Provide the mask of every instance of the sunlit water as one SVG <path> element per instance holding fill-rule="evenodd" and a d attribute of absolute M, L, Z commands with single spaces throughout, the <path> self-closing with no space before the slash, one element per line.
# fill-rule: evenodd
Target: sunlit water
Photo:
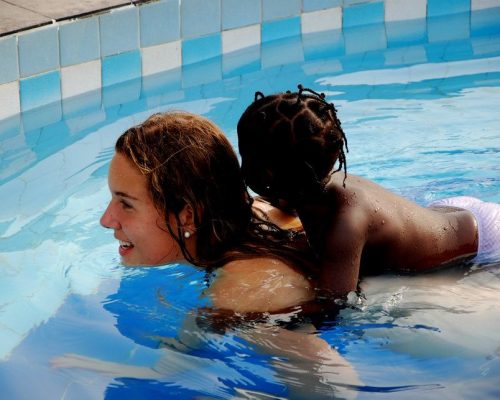
<path fill-rule="evenodd" d="M 336 57 L 330 54 L 258 69 L 201 86 L 157 92 L 128 103 L 96 108 L 42 127 L 44 113 L 26 120 L 21 131 L 15 121 L 3 121 L 0 136 L 0 235 L 0 383 L 2 399 L 80 399 L 257 398 L 296 397 L 305 392 L 308 398 L 340 397 L 412 399 L 433 398 L 500 398 L 500 262 L 469 266 L 418 276 L 386 275 L 362 279 L 362 297 L 351 297 L 350 306 L 318 328 L 318 335 L 336 349 L 360 375 L 360 385 L 342 389 L 342 379 L 321 371 L 321 365 L 290 365 L 257 350 L 234 331 L 219 334 L 192 322 L 199 309 L 207 304 L 205 275 L 189 266 L 177 265 L 141 270 L 120 267 L 113 233 L 100 228 L 98 221 L 109 199 L 106 177 L 114 143 L 120 133 L 158 110 L 181 109 L 203 114 L 220 125 L 236 147 L 236 122 L 258 89 L 266 94 L 296 88 L 297 82 L 322 92 L 336 105 L 349 141 L 348 168 L 351 173 L 365 176 L 421 204 L 452 195 L 469 195 L 496 202 L 500 202 L 500 133 L 497 107 L 500 102 L 500 36 L 490 36 L 455 42 L 420 45 Z M 159 379 L 135 379 L 116 377 L 85 369 L 52 368 L 50 360 L 68 352 L 123 364 L 152 367 L 162 375 Z M 170 344 L 167 338 L 192 337 L 183 348 Z M 296 42 L 284 42 L 283 59 Z"/>

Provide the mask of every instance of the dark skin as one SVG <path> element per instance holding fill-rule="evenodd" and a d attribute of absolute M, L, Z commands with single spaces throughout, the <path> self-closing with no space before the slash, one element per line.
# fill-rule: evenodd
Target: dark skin
<path fill-rule="evenodd" d="M 318 253 L 321 265 L 321 287 L 335 296 L 343 295 L 356 289 L 361 269 L 365 273 L 377 273 L 384 269 L 412 272 L 422 272 L 472 257 L 477 253 L 478 237 L 475 217 L 468 211 L 449 207 L 425 208 L 403 198 L 366 179 L 349 174 L 343 187 L 344 175 L 338 173 L 331 176 L 324 192 L 296 205 L 297 212 L 312 246 Z"/>
<path fill-rule="evenodd" d="M 294 208 L 304 228 L 310 244 L 317 254 L 320 264 L 319 286 L 325 296 L 338 298 L 356 289 L 360 274 L 372 274 L 386 271 L 411 272 L 424 272 L 469 259 L 477 253 L 478 243 L 477 224 L 471 212 L 462 209 L 446 207 L 426 208 L 397 195 L 366 179 L 338 172 L 330 175 L 323 190 L 306 190 L 307 195 L 286 202 L 282 199 L 293 197 L 286 195 L 287 190 L 286 179 L 280 175 L 280 193 L 267 192 L 265 196 L 274 198 L 273 204 L 286 203 Z M 295 194 L 300 183 L 295 178 L 289 185 Z M 253 174 L 259 169 L 252 169 Z"/>

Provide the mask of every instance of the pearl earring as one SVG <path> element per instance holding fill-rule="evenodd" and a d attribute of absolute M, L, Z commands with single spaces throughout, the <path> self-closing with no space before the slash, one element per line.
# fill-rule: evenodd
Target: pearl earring
<path fill-rule="evenodd" d="M 191 233 L 189 231 L 185 231 L 184 234 L 184 238 L 189 239 L 191 237 Z"/>

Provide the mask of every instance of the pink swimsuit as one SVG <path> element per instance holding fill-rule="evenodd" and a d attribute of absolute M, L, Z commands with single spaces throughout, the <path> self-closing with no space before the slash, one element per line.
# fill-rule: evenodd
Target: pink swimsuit
<path fill-rule="evenodd" d="M 473 260 L 479 262 L 500 260 L 500 204 L 489 202 L 485 202 L 473 197 L 463 196 L 442 199 L 433 202 L 428 206 L 448 206 L 460 208 L 467 210 L 473 213 L 476 219 L 478 226 L 479 243 L 477 257 Z"/>

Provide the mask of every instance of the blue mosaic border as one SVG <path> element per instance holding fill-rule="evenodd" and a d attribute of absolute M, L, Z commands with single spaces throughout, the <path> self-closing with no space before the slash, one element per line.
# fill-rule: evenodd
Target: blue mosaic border
<path fill-rule="evenodd" d="M 274 55 L 261 52 L 261 43 L 324 31 L 341 32 L 340 36 L 332 32 L 332 45 L 338 52 L 357 53 L 407 44 L 466 38 L 500 29 L 500 0 L 204 0 L 160 0 L 136 5 L 129 5 L 80 19 L 61 22 L 0 38 L 0 120 L 35 109 L 49 102 L 56 102 L 135 79 L 142 80 L 133 94 L 138 96 L 159 81 L 167 85 L 177 81 L 182 88 L 205 83 L 244 72 L 249 68 L 269 66 L 281 61 Z M 255 49 L 255 53 L 245 53 L 248 59 L 242 61 L 232 55 L 244 49 Z M 312 56 L 305 51 L 298 49 L 303 59 Z"/>

